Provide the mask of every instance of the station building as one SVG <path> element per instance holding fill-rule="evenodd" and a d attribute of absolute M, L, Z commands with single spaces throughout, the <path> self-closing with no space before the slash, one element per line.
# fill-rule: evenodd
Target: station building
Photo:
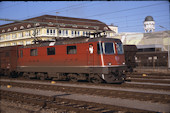
<path fill-rule="evenodd" d="M 167 31 L 152 32 L 148 33 L 124 33 L 114 34 L 116 35 L 112 37 L 115 38 L 121 39 L 124 45 L 136 45 L 138 50 L 138 51 L 135 57 L 136 62 L 138 66 L 142 66 L 157 67 L 168 67 L 168 62 L 170 58 L 170 57 L 168 54 L 168 49 L 170 54 L 170 32 L 169 30 Z M 168 48 L 169 46 L 169 50 Z"/>
<path fill-rule="evenodd" d="M 24 20 L 21 22 L 15 22 L 3 25 L 0 25 L 0 47 L 18 45 L 26 45 L 34 43 L 32 42 L 35 38 L 36 37 L 42 40 L 53 40 L 57 38 L 68 38 L 66 37 L 72 38 L 80 36 L 87 36 L 89 32 L 90 33 L 96 32 L 105 31 L 105 35 L 109 36 L 109 37 L 114 35 L 116 33 L 110 29 L 106 24 L 100 21 L 96 20 L 88 19 L 76 18 L 59 16 L 49 15 L 45 15 L 41 16 Z"/>

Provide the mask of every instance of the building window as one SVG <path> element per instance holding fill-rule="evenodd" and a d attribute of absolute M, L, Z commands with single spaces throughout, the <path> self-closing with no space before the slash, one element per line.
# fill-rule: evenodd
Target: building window
<path fill-rule="evenodd" d="M 31 43 L 31 41 L 26 41 L 26 45 L 32 44 Z"/>
<path fill-rule="evenodd" d="M 19 32 L 21 33 L 18 33 L 18 37 L 20 38 L 23 37 L 23 32 Z"/>
<path fill-rule="evenodd" d="M 59 29 L 58 34 L 61 35 L 61 30 L 60 31 Z"/>
<path fill-rule="evenodd" d="M 67 54 L 76 54 L 77 53 L 77 49 L 76 46 L 67 46 Z"/>
<path fill-rule="evenodd" d="M 77 35 L 79 36 L 80 35 L 80 31 L 77 31 Z"/>
<path fill-rule="evenodd" d="M 30 31 L 26 31 L 25 34 L 25 36 L 31 36 L 30 33 Z"/>
<path fill-rule="evenodd" d="M 86 31 L 83 31 L 83 36 L 88 36 L 90 32 Z"/>
<path fill-rule="evenodd" d="M 2 30 L 2 32 L 5 32 L 5 30 Z"/>
<path fill-rule="evenodd" d="M 74 36 L 74 31 L 72 31 L 72 36 Z"/>
<path fill-rule="evenodd" d="M 55 47 L 50 47 L 52 48 L 47 48 L 47 55 L 55 55 Z"/>
<path fill-rule="evenodd" d="M 47 29 L 47 35 L 49 35 L 49 29 Z"/>
<path fill-rule="evenodd" d="M 6 35 L 6 39 L 9 40 L 10 39 L 10 35 Z"/>
<path fill-rule="evenodd" d="M 55 29 L 53 29 L 53 35 L 55 35 Z"/>
<path fill-rule="evenodd" d="M 54 30 L 50 29 L 50 35 L 53 35 L 53 31 Z"/>
<path fill-rule="evenodd" d="M 0 40 L 4 40 L 4 37 L 2 36 L 0 36 Z"/>
<path fill-rule="evenodd" d="M 30 28 L 32 26 L 29 24 L 28 23 L 27 28 Z"/>
<path fill-rule="evenodd" d="M 13 42 L 12 45 L 17 45 L 17 43 L 15 42 Z"/>
<path fill-rule="evenodd" d="M 40 33 L 40 29 L 37 29 L 36 31 L 37 35 L 38 35 L 42 34 Z"/>
<path fill-rule="evenodd" d="M 47 29 L 47 35 L 55 35 L 55 29 Z M 40 33 L 40 30 L 39 31 Z"/>
<path fill-rule="evenodd" d="M 35 26 L 39 26 L 40 24 L 41 23 L 36 23 Z"/>
<path fill-rule="evenodd" d="M 66 36 L 68 36 L 68 30 L 66 30 Z"/>
<path fill-rule="evenodd" d="M 10 27 L 8 30 L 9 31 L 11 31 Z"/>
<path fill-rule="evenodd" d="M 7 43 L 6 46 L 10 46 L 11 44 L 12 43 Z"/>
<path fill-rule="evenodd" d="M 64 36 L 68 36 L 68 30 L 63 30 L 62 35 Z"/>
<path fill-rule="evenodd" d="M 17 37 L 16 34 L 12 34 L 12 38 L 16 38 Z"/>
<path fill-rule="evenodd" d="M 17 30 L 17 27 L 14 27 L 14 30 Z"/>
<path fill-rule="evenodd" d="M 24 26 L 21 26 L 20 29 L 24 29 Z"/>
<path fill-rule="evenodd" d="M 37 49 L 30 49 L 30 56 L 37 56 L 38 54 L 38 53 Z"/>
<path fill-rule="evenodd" d="M 23 45 L 23 41 L 19 42 L 18 41 L 18 45 Z"/>

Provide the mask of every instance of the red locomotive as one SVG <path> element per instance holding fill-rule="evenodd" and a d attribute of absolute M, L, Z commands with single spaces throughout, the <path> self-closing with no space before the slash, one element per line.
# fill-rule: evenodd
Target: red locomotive
<path fill-rule="evenodd" d="M 126 69 L 125 61 L 122 42 L 118 39 L 109 38 L 101 37 L 96 38 L 80 37 L 69 39 L 64 39 L 52 42 L 48 42 L 24 46 L 20 46 L 6 47 L 0 49 L 0 54 L 1 54 L 0 58 L 1 72 L 3 74 L 7 74 L 11 73 L 13 75 L 19 74 L 31 78 L 49 79 L 58 80 L 72 80 L 70 81 L 87 80 L 95 83 L 102 82 L 113 83 L 118 82 L 120 83 L 124 81 L 125 77 L 124 72 Z"/>

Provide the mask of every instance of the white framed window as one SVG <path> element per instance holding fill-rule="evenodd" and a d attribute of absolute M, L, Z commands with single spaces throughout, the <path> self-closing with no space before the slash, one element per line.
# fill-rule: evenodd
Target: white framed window
<path fill-rule="evenodd" d="M 12 45 L 17 45 L 17 43 L 15 42 L 13 42 Z"/>
<path fill-rule="evenodd" d="M 0 40 L 4 40 L 4 36 L 0 36 Z"/>
<path fill-rule="evenodd" d="M 24 29 L 24 26 L 21 26 L 20 29 Z"/>
<path fill-rule="evenodd" d="M 56 33 L 55 29 L 47 29 L 47 35 L 55 35 Z M 39 36 L 40 34 L 40 28 L 39 30 Z"/>
<path fill-rule="evenodd" d="M 8 30 L 9 31 L 11 31 L 10 27 Z"/>
<path fill-rule="evenodd" d="M 26 45 L 29 45 L 33 42 L 30 41 L 26 41 Z"/>
<path fill-rule="evenodd" d="M 14 27 L 14 30 L 17 30 L 17 27 Z"/>
<path fill-rule="evenodd" d="M 29 24 L 28 23 L 27 28 L 30 28 L 32 26 Z"/>
<path fill-rule="evenodd" d="M 2 30 L 2 32 L 5 32 L 5 30 Z"/>
<path fill-rule="evenodd" d="M 6 39 L 9 40 L 10 39 L 10 35 L 6 35 Z"/>
<path fill-rule="evenodd" d="M 91 32 L 87 31 L 83 31 L 83 36 L 89 36 L 87 35 Z"/>
<path fill-rule="evenodd" d="M 25 34 L 25 36 L 31 36 L 30 33 L 30 31 L 26 31 Z"/>
<path fill-rule="evenodd" d="M 10 46 L 12 44 L 10 43 L 6 43 L 6 46 Z"/>
<path fill-rule="evenodd" d="M 19 41 L 21 42 L 18 42 L 18 45 L 23 45 L 23 41 Z"/>
<path fill-rule="evenodd" d="M 12 38 L 16 38 L 18 36 L 16 34 L 12 34 Z"/>
<path fill-rule="evenodd" d="M 68 36 L 68 30 L 63 30 L 63 34 L 64 36 Z"/>
<path fill-rule="evenodd" d="M 37 35 L 38 35 L 42 34 L 40 33 L 40 29 L 37 29 L 36 31 Z"/>
<path fill-rule="evenodd" d="M 18 37 L 20 38 L 23 37 L 23 32 L 19 32 L 21 33 L 18 33 Z"/>

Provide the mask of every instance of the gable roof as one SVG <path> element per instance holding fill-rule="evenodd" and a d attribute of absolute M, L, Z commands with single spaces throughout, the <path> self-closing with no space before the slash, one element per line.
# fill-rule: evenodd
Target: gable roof
<path fill-rule="evenodd" d="M 60 28 L 68 28 L 79 29 L 83 29 L 96 30 L 98 29 L 94 26 L 98 26 L 99 28 L 98 30 L 112 31 L 111 30 L 106 24 L 102 22 L 97 20 L 87 19 L 79 18 L 67 17 L 61 16 L 47 15 L 43 15 L 41 16 L 32 18 L 24 20 L 22 21 L 26 21 L 39 22 L 39 25 L 37 26 L 50 27 L 57 27 L 56 23 L 60 24 L 59 27 Z M 27 23 L 29 22 L 22 23 L 18 22 L 14 22 L 12 23 L 1 25 L 0 26 L 0 33 L 4 33 L 16 31 L 21 30 L 20 27 L 23 26 L 22 30 L 25 29 L 27 29 L 34 28 L 34 23 Z M 28 24 L 30 24 L 30 27 L 28 28 Z M 15 29 L 14 31 L 14 28 L 17 28 L 17 30 Z M 11 29 L 10 31 L 7 29 Z M 1 31 L 5 30 L 4 31 L 4 32 Z M 50 24 L 47 24 L 48 23 Z"/>

